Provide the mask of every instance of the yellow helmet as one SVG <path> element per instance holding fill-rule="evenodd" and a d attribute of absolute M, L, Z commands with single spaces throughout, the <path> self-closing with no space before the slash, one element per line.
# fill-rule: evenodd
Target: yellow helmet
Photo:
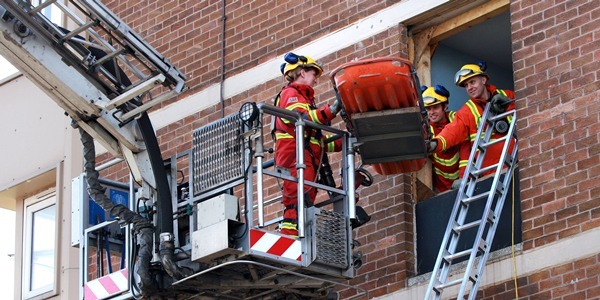
<path fill-rule="evenodd" d="M 448 99 L 450 95 L 449 91 L 445 87 L 441 85 L 435 85 L 435 87 L 431 86 L 432 87 L 422 86 L 421 88 L 422 92 L 422 96 L 424 107 L 427 107 L 443 103 L 448 103 Z"/>
<path fill-rule="evenodd" d="M 481 75 L 489 78 L 489 77 L 485 71 L 487 68 L 486 62 L 480 61 L 476 64 L 467 64 L 461 67 L 461 69 L 457 72 L 456 72 L 454 80 L 455 80 L 455 84 L 461 87 L 464 87 L 464 82 L 468 79 L 472 77 Z"/>
<path fill-rule="evenodd" d="M 317 77 L 321 75 L 323 71 L 321 65 L 311 58 L 307 56 L 299 55 L 289 52 L 284 57 L 285 62 L 281 66 L 281 71 L 284 76 L 289 72 L 299 67 L 308 68 L 313 68 L 317 71 L 316 75 Z"/>

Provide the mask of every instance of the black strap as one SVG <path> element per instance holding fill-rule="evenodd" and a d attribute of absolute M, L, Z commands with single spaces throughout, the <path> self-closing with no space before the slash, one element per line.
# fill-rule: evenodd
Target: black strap
<path fill-rule="evenodd" d="M 276 117 L 272 116 L 271 123 L 271 132 L 272 140 L 275 141 L 276 141 L 276 136 L 275 132 L 277 131 L 276 126 Z M 279 105 L 280 97 L 282 90 L 275 96 L 274 100 L 274 106 L 278 107 Z"/>

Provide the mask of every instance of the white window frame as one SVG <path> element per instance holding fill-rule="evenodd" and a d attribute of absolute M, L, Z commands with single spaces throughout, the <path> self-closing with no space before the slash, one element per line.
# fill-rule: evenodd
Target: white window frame
<path fill-rule="evenodd" d="M 58 280 L 58 271 L 59 267 L 58 263 L 59 247 L 58 241 L 59 231 L 59 208 L 57 204 L 57 196 L 56 191 L 52 190 L 41 195 L 26 199 L 24 203 L 23 254 L 22 291 L 22 299 L 43 299 L 57 294 Z M 33 214 L 51 206 L 55 206 L 55 215 L 54 224 L 55 228 L 54 245 L 54 270 L 52 271 L 53 277 L 52 283 L 33 290 L 29 288 L 31 285 L 32 249 L 33 231 Z"/>

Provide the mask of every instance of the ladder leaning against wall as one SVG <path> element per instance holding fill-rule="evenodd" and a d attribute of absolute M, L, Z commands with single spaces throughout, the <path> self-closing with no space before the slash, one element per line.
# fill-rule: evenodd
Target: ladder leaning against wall
<path fill-rule="evenodd" d="M 464 299 L 468 293 L 468 299 L 476 299 L 477 292 L 489 254 L 504 203 L 509 190 L 517 158 L 516 125 L 516 110 L 514 109 L 497 115 L 490 111 L 489 102 L 484 111 L 470 155 L 467 167 L 460 186 L 441 245 L 427 290 L 425 299 L 442 299 L 442 293 L 449 287 L 460 285 L 457 299 Z M 483 162 L 488 148 L 499 143 L 503 143 L 502 151 L 498 162 L 489 166 L 482 167 Z M 477 232 L 472 246 L 464 250 L 457 250 L 461 233 L 466 230 L 476 228 Z M 486 201 L 483 213 L 476 221 L 467 221 L 467 215 L 470 204 L 482 200 Z M 485 174 L 495 170 L 491 187 L 486 191 L 476 194 L 479 179 Z M 450 275 L 451 267 L 465 257 L 469 257 L 465 269 L 460 270 L 451 269 L 458 274 Z M 493 133 L 498 127 L 507 126 L 506 135 L 497 139 L 492 138 Z M 510 147 L 513 142 L 515 147 Z"/>

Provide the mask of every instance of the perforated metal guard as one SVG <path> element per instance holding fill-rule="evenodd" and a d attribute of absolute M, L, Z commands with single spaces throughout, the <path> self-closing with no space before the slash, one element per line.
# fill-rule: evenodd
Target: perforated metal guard
<path fill-rule="evenodd" d="M 347 238 L 347 232 L 346 221 L 344 215 L 330 211 L 321 210 L 316 216 L 316 230 L 315 234 L 316 238 L 316 262 L 332 266 L 343 268 L 348 268 L 348 260 L 347 247 L 348 243 Z"/>
<path fill-rule="evenodd" d="M 241 122 L 236 114 L 235 114 L 197 129 L 193 132 L 193 144 L 192 148 L 193 156 L 193 184 L 194 196 L 234 181 L 243 177 L 242 148 L 240 136 L 241 132 Z"/>

